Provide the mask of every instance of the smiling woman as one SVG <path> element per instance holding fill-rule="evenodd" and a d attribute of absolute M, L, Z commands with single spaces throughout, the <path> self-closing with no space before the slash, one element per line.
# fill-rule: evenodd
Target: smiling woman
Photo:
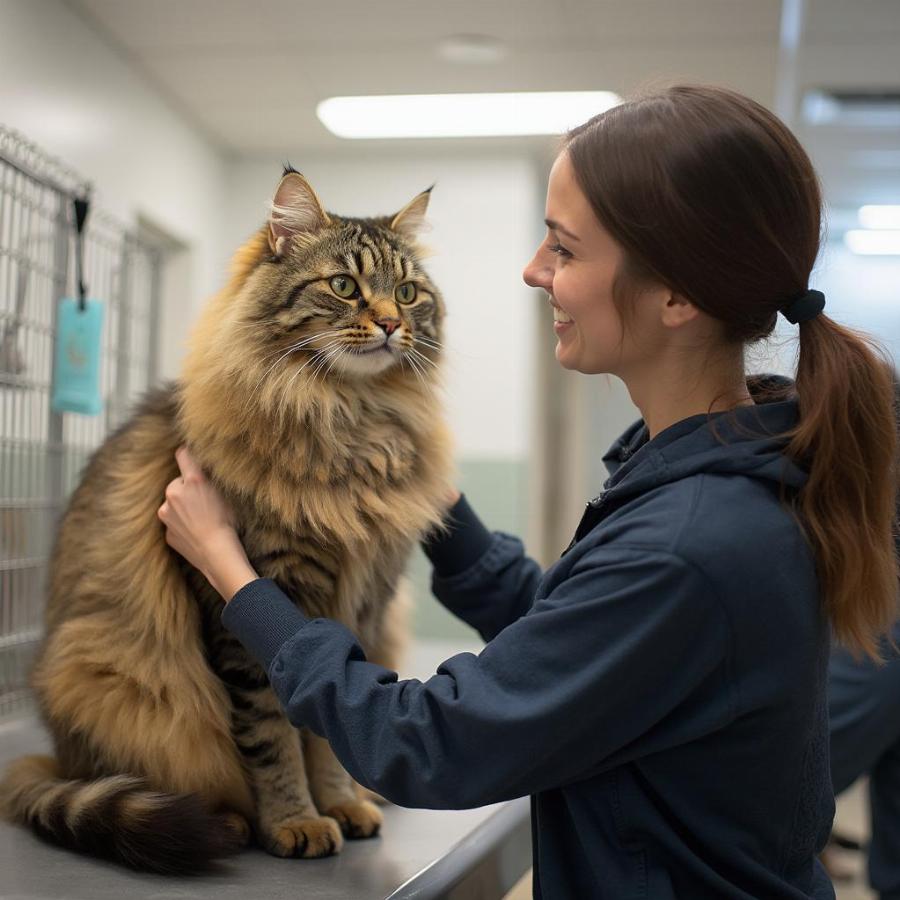
<path fill-rule="evenodd" d="M 599 219 L 579 183 L 569 153 L 561 151 L 550 172 L 547 195 L 547 235 L 523 273 L 526 283 L 546 290 L 554 313 L 554 330 L 558 338 L 556 357 L 562 367 L 588 374 L 611 373 L 627 381 L 634 401 L 646 411 L 652 435 L 696 410 L 697 396 L 711 396 L 710 412 L 753 403 L 744 383 L 741 355 L 719 345 L 719 325 L 659 279 L 633 277 L 633 265 L 622 245 Z M 660 363 L 667 358 L 693 370 L 698 353 L 708 360 L 688 392 L 679 384 L 680 397 L 666 397 L 662 408 L 650 409 L 648 399 L 659 392 L 646 384 L 641 372 L 648 356 Z M 628 306 L 628 329 L 620 301 L 627 281 L 632 283 L 635 302 Z"/>

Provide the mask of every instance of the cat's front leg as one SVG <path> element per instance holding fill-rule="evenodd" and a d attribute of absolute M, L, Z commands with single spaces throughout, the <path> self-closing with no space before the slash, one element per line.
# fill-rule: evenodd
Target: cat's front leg
<path fill-rule="evenodd" d="M 223 636 L 222 641 L 231 645 L 217 672 L 231 695 L 233 714 L 232 732 L 245 764 L 256 800 L 256 835 L 261 846 L 274 855 L 286 857 L 318 858 L 340 852 L 343 842 L 341 829 L 334 818 L 320 815 L 310 793 L 299 734 L 286 718 L 261 667 L 251 660 L 236 641 Z"/>
<path fill-rule="evenodd" d="M 377 835 L 383 822 L 383 815 L 375 804 L 359 796 L 355 783 L 337 759 L 327 739 L 316 735 L 307 729 L 302 729 L 304 756 L 309 769 L 311 791 L 317 807 L 326 815 L 332 817 L 338 821 L 345 836 L 351 839 L 367 838 Z"/>

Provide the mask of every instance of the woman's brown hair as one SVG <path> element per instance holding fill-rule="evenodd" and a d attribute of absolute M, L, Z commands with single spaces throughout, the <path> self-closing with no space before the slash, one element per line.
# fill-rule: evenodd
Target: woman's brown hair
<path fill-rule="evenodd" d="M 822 202 L 818 178 L 807 155 L 790 130 L 765 107 L 738 93 L 718 87 L 681 85 L 622 103 L 568 133 L 564 145 L 578 182 L 599 220 L 625 250 L 624 280 L 633 286 L 646 280 L 662 283 L 720 322 L 726 342 L 747 345 L 773 332 L 778 312 L 807 290 L 809 276 L 819 252 Z M 850 648 L 876 656 L 878 637 L 888 629 L 896 614 L 897 574 L 893 535 L 896 489 L 896 431 L 892 375 L 882 350 L 868 337 L 821 315 L 799 325 L 800 347 L 795 386 L 800 415 L 797 427 L 786 434 L 788 455 L 809 472 L 809 481 L 791 503 L 813 549 L 824 600 L 836 637 Z M 617 291 L 619 311 L 627 323 L 629 305 Z"/>

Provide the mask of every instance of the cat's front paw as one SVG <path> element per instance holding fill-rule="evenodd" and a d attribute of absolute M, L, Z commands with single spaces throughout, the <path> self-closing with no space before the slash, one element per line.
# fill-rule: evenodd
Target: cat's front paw
<path fill-rule="evenodd" d="M 359 801 L 337 804 L 327 809 L 325 813 L 339 823 L 344 836 L 350 839 L 359 839 L 372 837 L 377 835 L 383 822 L 383 816 L 380 810 L 371 802 L 364 800 Z"/>
<path fill-rule="evenodd" d="M 271 854 L 282 857 L 313 858 L 325 857 L 339 853 L 342 847 L 343 841 L 340 827 L 334 819 L 327 817 L 309 818 L 291 817 L 260 829 L 259 840 L 263 848 Z"/>

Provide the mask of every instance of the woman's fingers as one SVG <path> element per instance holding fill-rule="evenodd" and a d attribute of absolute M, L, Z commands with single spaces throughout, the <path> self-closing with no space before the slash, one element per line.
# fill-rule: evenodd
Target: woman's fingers
<path fill-rule="evenodd" d="M 181 446 L 176 450 L 175 457 L 182 477 L 186 479 L 190 477 L 197 480 L 203 480 L 203 473 L 200 467 L 190 454 L 185 446 Z"/>

